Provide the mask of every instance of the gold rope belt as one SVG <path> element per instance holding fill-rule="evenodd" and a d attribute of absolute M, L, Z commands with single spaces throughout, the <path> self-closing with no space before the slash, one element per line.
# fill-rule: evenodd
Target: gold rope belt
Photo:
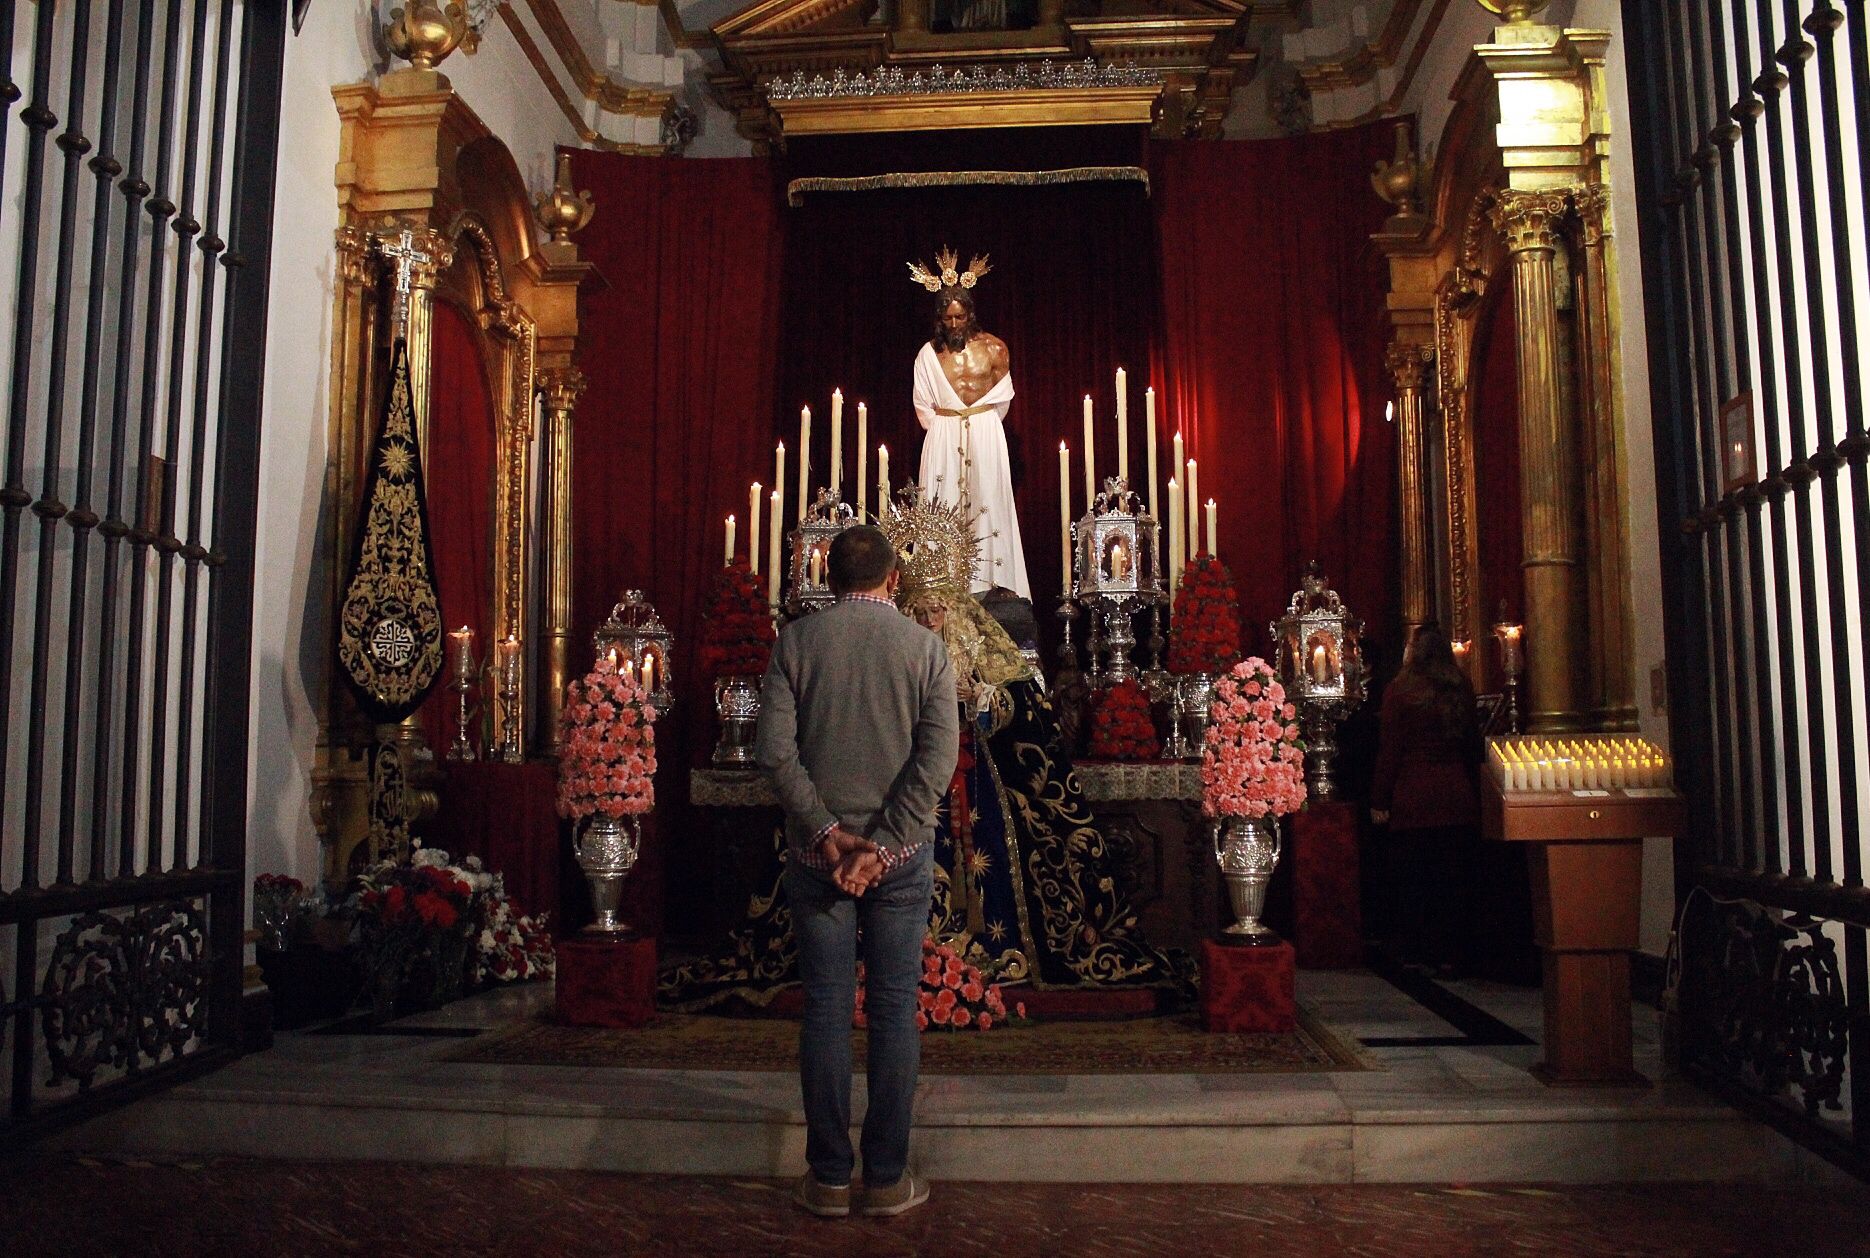
<path fill-rule="evenodd" d="M 977 405 L 971 407 L 956 409 L 941 407 L 933 408 L 936 414 L 948 417 L 967 418 L 979 414 L 995 410 L 995 405 Z"/>

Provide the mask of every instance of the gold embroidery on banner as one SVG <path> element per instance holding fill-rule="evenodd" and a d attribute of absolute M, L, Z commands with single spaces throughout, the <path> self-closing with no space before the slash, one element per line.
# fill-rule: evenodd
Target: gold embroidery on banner
<path fill-rule="evenodd" d="M 1041 171 L 985 171 L 909 172 L 857 177 L 811 177 L 792 180 L 787 184 L 787 203 L 794 208 L 802 207 L 806 193 L 865 191 L 956 186 L 1001 186 L 1024 187 L 1049 186 L 1090 182 L 1133 182 L 1141 185 L 1146 196 L 1151 192 L 1150 176 L 1144 168 L 1132 166 L 1080 167 Z"/>

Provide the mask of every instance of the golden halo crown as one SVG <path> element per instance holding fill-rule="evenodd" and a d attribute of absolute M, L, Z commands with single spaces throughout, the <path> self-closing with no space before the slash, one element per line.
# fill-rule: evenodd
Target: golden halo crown
<path fill-rule="evenodd" d="M 912 279 L 932 294 L 947 289 L 971 290 L 991 269 L 988 255 L 976 255 L 965 270 L 958 270 L 958 255 L 945 244 L 935 257 L 935 267 L 932 271 L 914 260 L 908 263 Z"/>
<path fill-rule="evenodd" d="M 898 603 L 908 608 L 921 596 L 964 597 L 969 593 L 978 560 L 980 540 L 973 521 L 963 507 L 930 499 L 914 482 L 900 488 L 885 517 L 878 522 L 898 554 L 901 574 Z"/>

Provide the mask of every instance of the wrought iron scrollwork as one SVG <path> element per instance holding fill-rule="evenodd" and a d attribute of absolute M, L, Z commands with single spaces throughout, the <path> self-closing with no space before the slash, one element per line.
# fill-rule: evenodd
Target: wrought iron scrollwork
<path fill-rule="evenodd" d="M 1769 1098 L 1793 1091 L 1808 1117 L 1842 1109 L 1841 1090 L 1848 1052 L 1849 1014 L 1834 941 L 1824 933 L 1822 921 L 1782 914 L 1747 900 L 1691 907 L 1682 924 L 1681 1006 L 1684 1017 L 1684 1052 L 1689 1061 Z"/>
<path fill-rule="evenodd" d="M 201 1033 L 206 1009 L 208 954 L 203 914 L 194 903 L 177 901 L 151 905 L 125 918 L 94 911 L 76 918 L 54 943 L 43 984 L 41 1021 L 50 1073 L 48 1086 L 74 1080 L 81 1091 L 89 1089 L 103 1069 L 134 1070 L 182 1055 Z"/>

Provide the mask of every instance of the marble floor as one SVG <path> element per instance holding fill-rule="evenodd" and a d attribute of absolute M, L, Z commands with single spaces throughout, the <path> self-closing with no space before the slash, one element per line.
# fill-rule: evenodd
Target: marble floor
<path fill-rule="evenodd" d="M 1834 1180 L 1830 1166 L 1664 1069 L 1655 1010 L 1638 1007 L 1633 1024 L 1637 1065 L 1655 1084 L 1649 1089 L 1547 1089 L 1531 1076 L 1541 1016 L 1539 991 L 1462 981 L 1411 994 L 1369 971 L 1301 972 L 1298 997 L 1332 1026 L 1361 1040 L 1380 1069 L 1319 1075 L 924 1076 L 917 1097 L 916 1159 L 935 1178 L 1017 1182 L 1558 1183 L 1741 1180 L 1783 1185 Z M 803 1121 L 792 1074 L 499 1065 L 446 1061 L 464 1040 L 548 1006 L 550 986 L 526 985 L 482 994 L 375 1034 L 281 1033 L 272 1049 L 54 1137 L 49 1149 L 80 1154 L 349 1159 L 733 1176 L 784 1176 L 802 1165 Z"/>

